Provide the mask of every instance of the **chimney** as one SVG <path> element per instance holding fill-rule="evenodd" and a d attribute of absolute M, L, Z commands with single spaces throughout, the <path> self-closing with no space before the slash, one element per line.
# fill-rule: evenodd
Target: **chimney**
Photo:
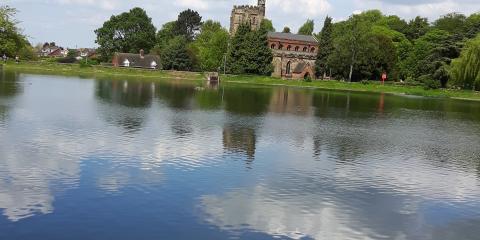
<path fill-rule="evenodd" d="M 140 53 L 141 58 L 144 58 L 144 50 L 142 49 L 141 48 Z"/>

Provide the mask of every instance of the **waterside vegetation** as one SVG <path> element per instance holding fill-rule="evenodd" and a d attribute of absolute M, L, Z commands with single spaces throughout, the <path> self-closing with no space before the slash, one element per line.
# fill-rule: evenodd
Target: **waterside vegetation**
<path fill-rule="evenodd" d="M 410 86 L 402 84 L 389 82 L 383 85 L 376 81 L 349 82 L 332 80 L 316 81 L 311 82 L 303 81 L 286 81 L 282 79 L 267 76 L 251 75 L 226 75 L 222 77 L 222 84 L 242 84 L 272 86 L 282 86 L 306 88 L 323 89 L 347 91 L 370 92 L 404 95 L 445 98 L 449 98 L 480 101 L 480 92 L 468 90 L 444 89 L 431 89 L 427 90 L 423 87 L 419 86 Z M 119 68 L 115 68 L 99 66 L 83 66 L 76 64 L 64 64 L 46 63 L 30 62 L 17 64 L 13 63 L 8 63 L 3 66 L 3 70 L 16 70 L 24 73 L 58 75 L 64 75 L 88 77 L 108 77 L 125 79 L 129 78 L 154 80 L 177 80 L 194 81 L 201 85 L 205 79 L 205 74 L 198 72 L 168 71 L 156 71 L 136 69 Z"/>

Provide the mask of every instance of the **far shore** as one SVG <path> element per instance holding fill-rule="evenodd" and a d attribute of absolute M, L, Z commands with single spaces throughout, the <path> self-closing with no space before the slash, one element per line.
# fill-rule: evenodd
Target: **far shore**
<path fill-rule="evenodd" d="M 282 86 L 306 88 L 349 91 L 364 92 L 383 93 L 399 95 L 407 95 L 428 97 L 445 98 L 480 101 L 480 92 L 462 90 L 446 89 L 426 90 L 422 87 L 418 86 L 408 86 L 392 82 L 388 82 L 384 85 L 378 82 L 369 81 L 368 84 L 358 82 L 352 83 L 333 80 L 314 80 L 310 82 L 295 80 L 286 80 L 267 76 L 247 75 L 221 75 L 221 81 L 224 83 L 231 83 L 257 85 L 272 86 Z M 10 62 L 2 66 L 7 70 L 16 70 L 27 73 L 38 74 L 63 75 L 92 77 L 101 76 L 130 77 L 154 79 L 174 79 L 190 81 L 205 81 L 205 73 L 193 72 L 165 71 L 159 71 L 139 69 L 114 68 L 101 66 L 81 67 L 77 64 L 66 64 L 27 62 L 17 64 Z"/>

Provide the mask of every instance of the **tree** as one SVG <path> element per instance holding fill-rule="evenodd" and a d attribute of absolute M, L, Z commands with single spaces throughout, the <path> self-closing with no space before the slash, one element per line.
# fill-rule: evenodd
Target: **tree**
<path fill-rule="evenodd" d="M 459 58 L 453 60 L 450 72 L 451 77 L 454 85 L 460 87 L 464 89 L 471 89 L 480 90 L 480 35 L 474 39 L 469 41 L 466 45 Z"/>
<path fill-rule="evenodd" d="M 125 12 L 119 15 L 110 17 L 110 20 L 106 21 L 101 28 L 95 30 L 97 37 L 96 42 L 99 46 L 98 51 L 104 61 L 109 61 L 115 52 L 137 53 L 142 49 L 147 53 L 155 46 L 155 37 L 156 29 L 152 23 L 152 19 L 146 14 L 145 10 L 138 8 L 132 8 L 129 12 Z"/>
<path fill-rule="evenodd" d="M 174 31 L 173 31 L 176 36 L 184 36 L 187 41 L 192 41 L 194 40 L 196 35 L 200 29 L 202 22 L 202 18 L 199 14 L 199 13 L 190 9 L 189 9 L 180 13 L 176 22 L 175 26 Z"/>
<path fill-rule="evenodd" d="M 326 75 L 329 68 L 328 65 L 328 59 L 330 55 L 333 51 L 333 25 L 331 17 L 327 16 L 325 20 L 323 28 L 319 35 L 319 44 L 321 48 L 318 52 L 316 62 L 316 72 L 317 76 L 322 78 Z"/>
<path fill-rule="evenodd" d="M 163 68 L 168 70 L 172 70 L 189 71 L 193 69 L 193 62 L 190 54 L 187 47 L 188 42 L 184 36 L 177 36 L 170 40 L 168 45 L 162 52 L 162 60 Z"/>
<path fill-rule="evenodd" d="M 76 58 L 78 55 L 78 51 L 75 49 L 68 49 L 67 57 L 72 58 Z"/>
<path fill-rule="evenodd" d="M 282 31 L 284 33 L 291 33 L 291 29 L 287 26 L 286 25 Z"/>
<path fill-rule="evenodd" d="M 473 38 L 479 34 L 480 32 L 480 13 L 470 15 L 466 20 L 465 23 L 466 34 L 465 32 L 467 38 Z"/>
<path fill-rule="evenodd" d="M 466 16 L 462 14 L 456 13 L 450 13 L 448 14 L 443 16 L 434 22 L 434 27 L 440 30 L 443 30 L 448 32 L 452 34 L 463 34 L 466 30 L 465 28 Z"/>
<path fill-rule="evenodd" d="M 199 34 L 196 40 L 192 43 L 192 47 L 196 53 L 196 55 L 199 61 L 200 69 L 203 71 L 216 71 L 223 63 L 225 54 L 226 54 L 228 46 L 229 34 L 227 30 L 223 28 L 219 22 L 215 22 L 211 20 L 207 20 L 202 26 Z"/>
<path fill-rule="evenodd" d="M 276 32 L 276 30 L 273 26 L 273 24 L 271 20 L 267 19 L 263 19 L 262 23 L 261 21 L 261 25 L 260 27 L 265 29 L 269 32 Z"/>
<path fill-rule="evenodd" d="M 174 30 L 176 23 L 176 21 L 171 21 L 173 22 L 168 22 L 164 24 L 160 30 L 158 32 L 156 36 L 156 40 L 155 51 L 159 52 L 163 49 L 169 44 L 170 40 L 174 38 L 175 37 Z"/>
<path fill-rule="evenodd" d="M 298 34 L 305 35 L 312 35 L 312 34 L 314 30 L 314 21 L 309 19 L 299 28 Z"/>
<path fill-rule="evenodd" d="M 272 67 L 271 63 L 273 58 L 273 54 L 268 46 L 267 29 L 262 27 L 256 31 L 252 31 L 250 25 L 246 24 L 240 24 L 235 35 L 232 39 L 228 54 L 228 60 L 229 72 L 237 74 L 254 74 L 269 75 L 272 71 Z"/>
<path fill-rule="evenodd" d="M 19 23 L 15 18 L 17 10 L 8 6 L 0 6 L 0 56 L 4 54 L 11 57 L 18 55 L 23 58 L 24 57 L 30 58 L 31 54 L 32 48 L 30 44 L 17 26 Z M 22 53 L 28 53 L 26 54 L 20 54 Z"/>
<path fill-rule="evenodd" d="M 419 38 L 426 34 L 429 31 L 430 27 L 429 23 L 427 18 L 423 18 L 419 16 L 418 15 L 415 19 L 411 20 L 408 24 L 407 34 L 406 35 L 409 40 L 414 40 Z"/>

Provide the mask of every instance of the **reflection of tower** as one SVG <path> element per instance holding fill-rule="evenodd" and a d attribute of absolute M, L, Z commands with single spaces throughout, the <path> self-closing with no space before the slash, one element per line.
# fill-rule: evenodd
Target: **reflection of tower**
<path fill-rule="evenodd" d="M 223 131 L 223 140 L 224 148 L 228 151 L 235 153 L 241 153 L 245 154 L 248 158 L 249 162 L 253 161 L 255 157 L 256 145 L 256 137 L 255 130 L 251 128 L 245 128 L 225 127 Z"/>

